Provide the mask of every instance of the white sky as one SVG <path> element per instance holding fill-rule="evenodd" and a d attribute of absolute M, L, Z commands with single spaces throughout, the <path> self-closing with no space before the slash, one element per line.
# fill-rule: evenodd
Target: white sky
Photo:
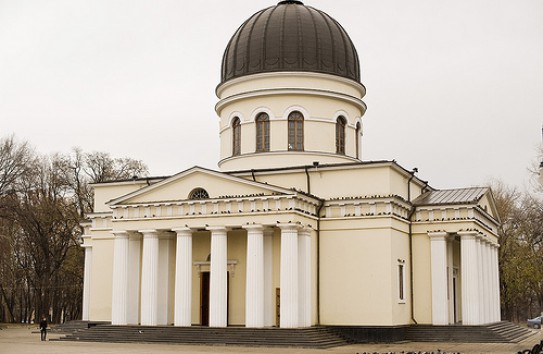
<path fill-rule="evenodd" d="M 216 169 L 219 153 L 215 87 L 219 83 L 221 58 L 228 41 L 240 24 L 254 13 L 277 2 L 270 0 L 234 1 L 126 0 L 0 0 L 0 137 L 15 133 L 19 139 L 29 141 L 39 153 L 68 152 L 77 145 L 85 151 L 105 151 L 116 157 L 125 156 L 143 160 L 149 167 L 152 175 L 170 175 L 196 165 Z M 395 159 L 406 168 L 419 167 L 419 177 L 438 188 L 482 185 L 494 178 L 522 189 L 529 186 L 529 169 L 537 160 L 543 120 L 543 0 L 308 0 L 304 3 L 325 11 L 341 23 L 357 47 L 361 63 L 362 82 L 367 88 L 363 144 L 363 160 Z"/>

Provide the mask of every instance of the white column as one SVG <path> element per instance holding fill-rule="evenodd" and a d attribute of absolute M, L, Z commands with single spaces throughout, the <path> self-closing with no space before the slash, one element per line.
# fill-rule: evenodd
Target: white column
<path fill-rule="evenodd" d="M 209 323 L 210 327 L 227 327 L 228 296 L 227 279 L 227 230 L 223 227 L 210 227 L 206 229 L 211 231 L 211 253 L 210 276 L 210 304 Z"/>
<path fill-rule="evenodd" d="M 298 224 L 278 224 L 281 231 L 281 248 L 280 271 L 280 328 L 297 328 L 299 325 L 299 294 L 298 271 Z"/>
<path fill-rule="evenodd" d="M 264 326 L 273 326 L 275 319 L 274 294 L 273 283 L 273 238 L 274 230 L 270 228 L 264 229 L 264 310 Z"/>
<path fill-rule="evenodd" d="M 484 294 L 484 320 L 483 324 L 494 322 L 491 320 L 492 302 L 492 284 L 491 267 L 490 246 L 490 241 L 485 239 L 483 242 L 483 260 L 484 264 L 483 268 L 484 272 L 483 274 L 484 278 L 484 284 L 482 284 L 484 288 L 483 292 Z"/>
<path fill-rule="evenodd" d="M 495 262 L 495 245 L 492 241 L 489 245 L 490 271 L 489 270 L 490 284 L 491 287 L 490 292 L 491 301 L 490 312 L 490 322 L 493 323 L 498 321 L 498 315 L 497 317 L 496 307 L 497 303 L 496 301 L 498 297 L 495 293 L 500 290 L 498 286 L 495 282 L 496 277 Z"/>
<path fill-rule="evenodd" d="M 90 308 L 90 294 L 92 274 L 92 245 L 87 243 L 90 239 L 90 235 L 83 235 L 82 238 L 85 242 L 81 245 L 85 250 L 84 275 L 83 295 L 82 314 L 82 321 L 88 321 L 90 318 L 89 312 Z"/>
<path fill-rule="evenodd" d="M 175 286 L 174 325 L 177 326 L 191 326 L 192 288 L 192 230 L 188 228 L 180 228 L 172 230 L 177 233 L 176 256 Z"/>
<path fill-rule="evenodd" d="M 447 262 L 448 258 L 447 247 L 447 232 L 434 232 L 428 234 L 430 238 L 431 254 L 431 268 L 432 290 L 432 325 L 445 325 L 449 324 L 448 287 L 447 276 Z"/>
<path fill-rule="evenodd" d="M 493 299 L 493 322 L 497 322 L 501 321 L 501 312 L 500 293 L 499 270 L 499 244 L 493 244 L 492 251 L 492 267 Z"/>
<path fill-rule="evenodd" d="M 247 230 L 247 258 L 246 281 L 246 290 L 245 323 L 246 327 L 257 328 L 264 327 L 264 242 L 263 229 L 262 225 L 246 225 L 242 227 Z"/>
<path fill-rule="evenodd" d="M 127 312 L 128 284 L 128 265 L 129 237 L 128 232 L 124 231 L 114 231 L 113 275 L 112 300 L 112 325 L 127 325 Z"/>
<path fill-rule="evenodd" d="M 173 241 L 173 233 L 167 232 L 160 232 L 159 237 L 157 288 L 158 290 L 157 295 L 157 325 L 167 325 L 172 324 L 174 320 L 173 315 L 173 311 L 174 303 L 173 299 L 174 285 L 172 281 L 173 272 L 175 268 L 174 254 L 174 250 L 172 245 Z"/>
<path fill-rule="evenodd" d="M 127 296 L 127 324 L 132 325 L 136 325 L 140 323 L 139 309 L 140 305 L 140 281 L 141 259 L 141 234 L 133 232 L 129 232 L 128 251 L 128 275 L 127 280 L 128 282 L 127 287 L 128 291 Z"/>
<path fill-rule="evenodd" d="M 485 324 L 485 317 L 484 304 L 485 300 L 484 295 L 484 271 L 483 252 L 482 250 L 483 246 L 483 242 L 482 237 L 478 234 L 477 241 L 477 252 L 478 256 L 477 260 L 478 266 L 478 289 L 479 301 L 478 299 L 479 307 L 479 320 L 477 324 Z"/>
<path fill-rule="evenodd" d="M 312 282 L 311 251 L 311 229 L 305 228 L 299 231 L 298 240 L 299 272 L 299 327 L 311 327 L 312 323 L 312 307 L 313 303 Z"/>
<path fill-rule="evenodd" d="M 462 293 L 461 297 L 462 301 L 462 325 L 475 325 L 479 324 L 479 296 L 478 285 L 479 279 L 477 240 L 478 236 L 477 232 L 458 232 L 461 238 L 461 273 Z"/>
<path fill-rule="evenodd" d="M 143 230 L 139 232 L 143 233 L 143 248 L 141 286 L 141 325 L 154 326 L 158 325 L 158 278 L 159 256 L 159 238 L 157 230 Z"/>
<path fill-rule="evenodd" d="M 453 243 L 454 239 L 453 237 L 447 237 L 447 286 L 448 292 L 447 291 L 448 302 L 448 323 L 452 325 L 455 321 L 454 315 L 455 315 L 454 307 L 455 305 L 455 299 L 453 282 L 454 274 L 454 247 Z"/>

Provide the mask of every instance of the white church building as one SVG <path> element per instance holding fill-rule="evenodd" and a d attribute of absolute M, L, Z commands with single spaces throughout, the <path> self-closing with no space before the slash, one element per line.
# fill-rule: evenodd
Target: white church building
<path fill-rule="evenodd" d="M 95 202 L 84 235 L 85 258 L 83 320 L 110 322 L 115 325 L 303 328 L 319 325 L 333 326 L 388 327 L 417 324 L 444 325 L 450 324 L 481 325 L 500 321 L 497 216 L 492 193 L 488 188 L 437 189 L 394 161 L 365 161 L 362 149 L 365 86 L 361 83 L 358 53 L 344 28 L 326 13 L 297 1 L 282 1 L 254 14 L 235 31 L 224 52 L 216 109 L 219 121 L 220 157 L 217 170 L 194 167 L 169 177 L 113 181 L 94 185 Z"/>

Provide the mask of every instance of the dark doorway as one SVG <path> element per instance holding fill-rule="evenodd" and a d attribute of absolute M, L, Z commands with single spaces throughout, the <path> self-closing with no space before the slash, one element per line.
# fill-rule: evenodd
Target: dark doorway
<path fill-rule="evenodd" d="M 200 272 L 201 283 L 201 287 L 200 292 L 201 296 L 200 307 L 200 312 L 201 326 L 209 326 L 209 314 L 210 306 L 209 308 L 210 300 L 210 272 Z M 227 322 L 228 324 L 229 310 L 229 272 L 227 272 Z"/>
<path fill-rule="evenodd" d="M 276 288 L 276 326 L 279 327 L 280 327 L 280 288 Z"/>
<path fill-rule="evenodd" d="M 453 279 L 453 312 L 454 320 L 453 318 L 454 323 L 457 323 L 458 321 L 457 306 L 457 278 L 454 274 Z"/>
<path fill-rule="evenodd" d="M 210 272 L 203 272 L 200 274 L 201 282 L 201 291 L 200 312 L 201 326 L 209 326 L 209 311 L 210 289 Z"/>

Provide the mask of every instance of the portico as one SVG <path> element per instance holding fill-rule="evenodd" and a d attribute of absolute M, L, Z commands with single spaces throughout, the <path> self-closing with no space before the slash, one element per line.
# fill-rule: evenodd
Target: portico
<path fill-rule="evenodd" d="M 464 325 L 477 325 L 499 322 L 499 297 L 495 295 L 499 286 L 499 279 L 496 271 L 497 267 L 497 259 L 498 245 L 487 236 L 477 231 L 461 231 L 456 233 L 440 232 L 429 232 L 431 247 L 432 305 L 432 325 L 446 325 L 461 321 Z M 453 260 L 459 249 L 460 253 L 455 257 L 461 260 L 460 264 L 456 264 Z M 461 304 L 461 311 L 456 317 L 454 312 Z M 453 284 L 457 276 L 462 284 Z M 461 289 L 461 299 L 457 299 L 459 289 Z M 455 247 L 455 243 L 461 246 Z M 456 267 L 458 272 L 453 271 Z"/>
<path fill-rule="evenodd" d="M 313 267 L 311 241 L 312 229 L 299 223 L 279 223 L 275 225 L 267 225 L 250 222 L 243 225 L 188 227 L 175 228 L 164 230 L 115 231 L 114 266 L 113 270 L 114 284 L 112 297 L 116 310 L 112 315 L 112 323 L 118 325 L 132 324 L 189 326 L 201 323 L 201 319 L 194 320 L 192 310 L 201 300 L 193 297 L 194 289 L 194 273 L 199 277 L 202 270 L 202 261 L 196 266 L 193 255 L 193 242 L 194 238 L 210 239 L 209 248 L 210 262 L 209 327 L 228 327 L 229 302 L 239 302 L 243 299 L 229 299 L 228 278 L 245 274 L 245 326 L 256 328 L 274 325 L 275 306 L 280 307 L 280 328 L 308 327 L 312 325 L 312 298 L 314 282 L 311 276 Z M 245 259 L 236 259 L 234 267 L 229 267 L 228 240 L 230 234 L 243 234 L 246 245 Z M 279 270 L 273 267 L 273 243 L 274 233 L 280 244 L 280 259 Z M 280 304 L 273 305 L 273 277 L 279 274 Z M 236 268 L 243 264 L 247 267 L 242 273 Z M 241 252 L 232 252 L 236 258 L 240 256 Z M 141 273 L 141 287 L 137 280 Z M 140 255 L 143 262 L 139 263 Z M 140 307 L 135 306 L 140 302 Z"/>

